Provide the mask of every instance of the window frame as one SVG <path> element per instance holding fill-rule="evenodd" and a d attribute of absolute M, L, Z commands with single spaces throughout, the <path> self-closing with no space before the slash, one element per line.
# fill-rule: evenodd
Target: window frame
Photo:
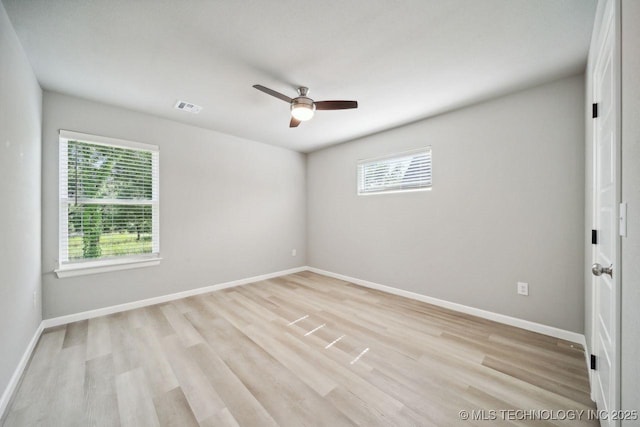
<path fill-rule="evenodd" d="M 432 156 L 432 146 L 429 145 L 418 148 L 375 157 L 358 160 L 356 171 L 356 192 L 358 196 L 368 196 L 384 194 L 403 193 L 430 191 L 433 187 Z M 400 188 L 384 189 L 376 191 L 364 191 L 361 185 L 363 182 L 363 168 L 365 165 L 386 160 L 390 160 L 397 159 L 420 153 L 424 153 L 428 155 L 429 161 L 429 167 L 431 171 L 430 179 L 428 185 L 412 188 Z"/>
<path fill-rule="evenodd" d="M 161 259 L 160 252 L 159 206 L 160 202 L 159 185 L 159 147 L 155 145 L 64 130 L 60 130 L 58 143 L 59 153 L 58 186 L 58 203 L 59 207 L 58 230 L 58 256 L 57 269 L 54 270 L 58 278 L 70 277 L 158 265 Z M 68 143 L 75 141 L 83 142 L 89 144 L 107 146 L 127 149 L 147 151 L 152 153 L 152 199 L 140 205 L 152 205 L 152 253 L 123 255 L 99 259 L 85 259 L 69 261 L 68 256 L 68 210 L 67 177 L 63 175 L 63 171 L 68 171 Z"/>

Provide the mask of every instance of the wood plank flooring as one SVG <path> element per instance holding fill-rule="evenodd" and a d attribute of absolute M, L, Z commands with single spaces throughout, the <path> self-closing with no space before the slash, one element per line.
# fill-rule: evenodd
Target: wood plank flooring
<path fill-rule="evenodd" d="M 387 426 L 599 425 L 595 420 L 587 420 L 587 411 L 593 410 L 583 350 L 579 345 L 362 287 L 309 272 L 305 272 L 48 329 L 43 333 L 4 421 L 5 426 Z M 563 411 L 585 411 L 579 420 L 567 420 Z M 461 420 L 460 410 L 468 411 L 471 420 Z"/>

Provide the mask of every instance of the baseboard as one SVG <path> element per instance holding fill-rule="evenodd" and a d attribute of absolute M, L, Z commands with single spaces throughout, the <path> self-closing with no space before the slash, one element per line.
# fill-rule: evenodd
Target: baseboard
<path fill-rule="evenodd" d="M 304 266 L 246 278 L 176 293 L 131 302 L 118 305 L 101 308 L 43 320 L 44 329 L 74 322 L 134 309 L 188 297 L 256 282 L 276 277 L 295 273 L 309 269 Z"/>
<path fill-rule="evenodd" d="M 29 361 L 33 351 L 37 343 L 44 328 L 42 322 L 41 322 L 30 341 L 11 378 L 0 399 L 0 425 L 4 421 L 5 413 L 16 389 L 20 382 L 23 373 Z"/>
<path fill-rule="evenodd" d="M 424 302 L 459 312 L 472 315 L 489 320 L 550 336 L 579 344 L 586 348 L 586 341 L 584 335 L 554 327 L 509 316 L 480 309 L 404 290 L 356 278 L 308 266 L 306 270 L 319 274 L 343 280 L 366 287 Z"/>
<path fill-rule="evenodd" d="M 108 307 L 43 320 L 40 324 L 25 351 L 0 399 L 0 425 L 4 421 L 5 413 L 36 345 L 44 329 L 101 316 L 156 304 L 233 287 L 247 284 L 285 275 L 305 271 L 309 268 L 304 266 L 246 278 L 190 290 Z"/>
<path fill-rule="evenodd" d="M 187 297 L 243 285 L 303 271 L 308 271 L 346 281 L 366 287 L 424 302 L 490 320 L 577 343 L 584 347 L 587 366 L 589 365 L 588 352 L 584 335 L 537 323 L 463 305 L 384 285 L 308 266 L 295 268 L 237 280 L 133 302 L 43 320 L 40 324 L 25 351 L 0 399 L 0 420 L 4 419 L 6 410 L 8 406 L 35 347 L 44 329 L 101 316 L 170 301 Z"/>

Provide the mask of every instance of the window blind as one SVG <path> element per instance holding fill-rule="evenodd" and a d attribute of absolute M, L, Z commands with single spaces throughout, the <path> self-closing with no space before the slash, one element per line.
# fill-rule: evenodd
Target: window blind
<path fill-rule="evenodd" d="M 358 195 L 387 192 L 410 191 L 430 188 L 432 184 L 432 164 L 431 147 L 419 149 L 378 158 L 358 161 Z"/>
<path fill-rule="evenodd" d="M 60 208 L 59 252 L 61 266 L 65 264 L 89 261 L 139 257 L 159 256 L 159 151 L 157 146 L 60 130 Z"/>

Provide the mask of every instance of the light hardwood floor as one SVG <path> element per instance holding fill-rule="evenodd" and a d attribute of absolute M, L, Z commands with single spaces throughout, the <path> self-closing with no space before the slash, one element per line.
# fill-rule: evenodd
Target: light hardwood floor
<path fill-rule="evenodd" d="M 389 426 L 598 425 L 596 421 L 563 420 L 563 410 L 592 410 L 584 353 L 579 345 L 306 272 L 52 328 L 43 333 L 7 415 L 4 426 L 350 426 Z M 514 409 L 538 410 L 541 418 L 556 418 L 534 421 L 502 419 L 530 417 L 537 413 L 501 412 Z M 485 420 L 460 420 L 460 411 L 483 410 L 472 414 Z"/>

